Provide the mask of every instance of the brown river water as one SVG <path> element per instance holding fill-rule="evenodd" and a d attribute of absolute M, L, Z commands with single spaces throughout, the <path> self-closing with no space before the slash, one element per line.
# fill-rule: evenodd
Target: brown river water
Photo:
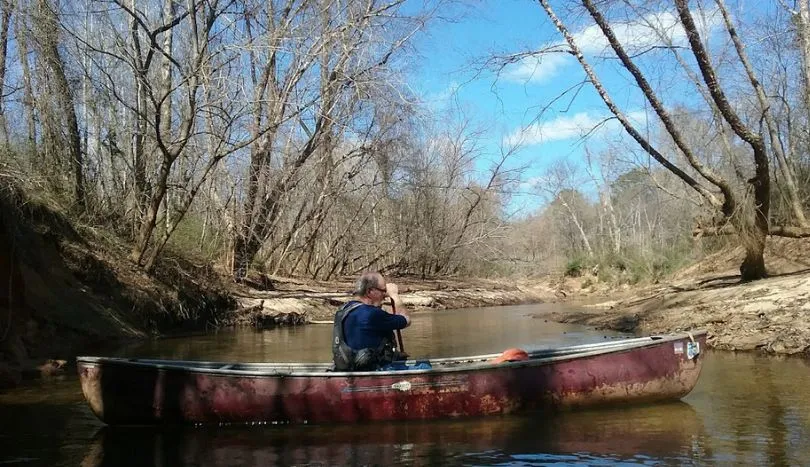
<path fill-rule="evenodd" d="M 697 388 L 679 403 L 542 414 L 426 422 L 384 423 L 336 426 L 253 426 L 146 428 L 110 428 L 98 421 L 84 403 L 76 376 L 72 373 L 55 379 L 34 382 L 0 395 L 0 465 L 63 466 L 181 466 L 295 465 L 304 466 L 362 465 L 488 465 L 511 466 L 550 465 L 810 465 L 810 361 L 708 351 Z M 406 349 L 415 358 L 495 353 L 511 346 L 529 350 L 560 345 L 597 342 L 620 335 L 578 326 L 557 324 L 534 318 L 532 313 L 547 305 L 525 305 L 414 314 L 414 324 L 402 333 Z M 226 361 L 329 361 L 331 326 L 311 325 L 260 332 L 245 330 L 152 341 L 109 350 L 105 355 Z"/>

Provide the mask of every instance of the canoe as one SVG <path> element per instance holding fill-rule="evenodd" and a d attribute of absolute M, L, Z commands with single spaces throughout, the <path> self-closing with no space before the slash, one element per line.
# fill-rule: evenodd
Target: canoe
<path fill-rule="evenodd" d="M 494 363 L 500 354 L 429 360 L 431 369 L 360 372 L 333 372 L 329 363 L 239 363 L 92 357 L 78 357 L 77 364 L 83 394 L 93 412 L 102 422 L 112 425 L 173 424 L 238 424 L 347 423 L 367 421 L 438 419 L 554 410 L 574 407 L 679 400 L 694 388 L 701 370 L 706 338 L 705 331 L 689 333 L 615 340 L 599 343 L 529 351 L 528 360 Z"/>

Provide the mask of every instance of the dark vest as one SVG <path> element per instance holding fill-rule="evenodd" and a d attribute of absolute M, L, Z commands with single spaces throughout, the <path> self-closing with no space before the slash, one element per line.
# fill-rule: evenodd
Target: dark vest
<path fill-rule="evenodd" d="M 393 338 L 393 334 L 387 338 L 376 348 L 366 348 L 358 350 L 354 350 L 345 342 L 344 323 L 349 314 L 363 304 L 359 302 L 349 302 L 341 307 L 335 314 L 332 345 L 333 358 L 335 371 L 372 371 L 393 361 L 396 353 Z"/>

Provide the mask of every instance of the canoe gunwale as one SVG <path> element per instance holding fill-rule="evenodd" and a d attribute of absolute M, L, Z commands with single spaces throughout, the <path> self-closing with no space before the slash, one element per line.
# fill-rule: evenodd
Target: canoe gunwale
<path fill-rule="evenodd" d="M 500 368 L 514 368 L 540 366 L 564 361 L 616 353 L 629 352 L 644 348 L 687 339 L 694 341 L 706 334 L 704 330 L 667 335 L 658 335 L 591 344 L 586 344 L 550 349 L 545 349 L 529 352 L 530 360 L 493 364 L 490 360 L 502 355 L 498 353 L 473 356 L 427 359 L 431 364 L 445 366 L 428 369 L 350 372 L 326 371 L 332 363 L 247 363 L 125 358 L 82 356 L 77 357 L 77 364 L 86 366 L 107 365 L 117 365 L 223 376 L 254 377 L 258 378 L 275 377 L 309 378 L 314 377 L 334 378 L 339 377 L 369 377 L 388 378 L 392 376 L 485 371 Z M 262 369 L 239 369 L 229 368 L 237 365 L 249 365 L 266 366 Z M 299 369 L 323 368 L 323 371 L 295 371 Z M 414 359 L 407 362 L 414 363 Z"/>

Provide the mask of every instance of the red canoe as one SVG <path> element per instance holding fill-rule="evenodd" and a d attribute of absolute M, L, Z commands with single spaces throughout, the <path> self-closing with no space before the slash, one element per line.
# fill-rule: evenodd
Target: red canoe
<path fill-rule="evenodd" d="M 262 424 L 317 423 L 449 418 L 536 411 L 572 407 L 659 401 L 680 399 L 691 391 L 696 384 L 702 365 L 701 351 L 705 348 L 706 332 L 701 331 L 676 335 L 636 338 L 529 352 L 529 360 L 494 363 L 500 354 L 430 360 L 432 369 L 345 373 L 329 371 L 331 364 L 274 363 L 229 363 L 90 357 L 78 357 L 78 370 L 84 395 L 94 413 L 105 423 L 113 425 L 182 423 L 245 423 Z"/>

